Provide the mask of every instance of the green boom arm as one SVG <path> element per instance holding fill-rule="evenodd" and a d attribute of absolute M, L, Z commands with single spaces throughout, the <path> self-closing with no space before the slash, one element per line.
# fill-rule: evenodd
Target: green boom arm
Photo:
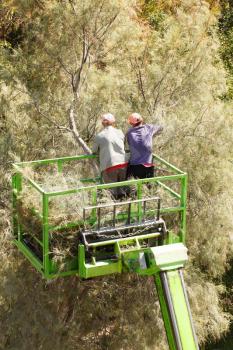
<path fill-rule="evenodd" d="M 166 272 L 161 272 L 155 275 L 155 281 L 160 303 L 168 341 L 171 350 L 198 350 L 198 345 L 194 329 L 189 305 L 183 280 L 182 271 L 180 270 L 173 270 Z"/>
<path fill-rule="evenodd" d="M 152 261 L 160 270 L 160 272 L 153 274 L 155 278 L 155 282 L 157 290 L 168 341 L 170 350 L 198 350 L 198 344 L 193 324 L 189 303 L 181 269 L 187 259 L 187 248 L 182 244 L 170 244 L 172 245 L 159 247 L 151 248 L 152 254 L 149 256 Z"/>

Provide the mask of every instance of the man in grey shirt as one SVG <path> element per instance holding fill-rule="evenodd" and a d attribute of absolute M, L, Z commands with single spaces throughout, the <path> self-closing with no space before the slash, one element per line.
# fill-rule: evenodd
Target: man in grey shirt
<path fill-rule="evenodd" d="M 92 149 L 95 154 L 99 153 L 100 168 L 103 180 L 106 183 L 111 183 L 121 181 L 126 181 L 126 176 L 127 164 L 124 146 L 124 135 L 122 131 L 114 127 L 115 123 L 115 118 L 111 113 L 107 113 L 102 115 L 102 124 L 104 128 L 101 132 L 96 135 L 94 140 L 93 149 Z M 119 198 L 125 195 L 125 189 L 121 187 L 116 187 L 111 190 L 115 198 Z"/>

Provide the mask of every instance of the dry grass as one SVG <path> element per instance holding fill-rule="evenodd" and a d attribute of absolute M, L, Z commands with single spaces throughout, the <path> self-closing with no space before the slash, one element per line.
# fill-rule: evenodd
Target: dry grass
<path fill-rule="evenodd" d="M 51 225 L 58 225 L 62 223 L 65 224 L 75 218 L 76 221 L 81 219 L 83 214 L 83 207 L 89 205 L 90 203 L 89 193 L 85 191 L 81 191 L 74 194 L 55 197 L 52 198 L 49 203 L 49 221 Z M 69 175 L 57 173 L 51 173 L 45 172 L 39 176 L 30 169 L 30 177 L 34 180 L 41 186 L 43 190 L 48 192 L 63 191 L 76 188 L 76 189 L 86 186 L 78 179 L 75 173 L 73 177 Z M 42 197 L 39 192 L 35 190 L 32 186 L 23 181 L 23 188 L 19 197 L 23 209 L 33 209 L 42 215 Z M 24 173 L 28 174 L 28 169 L 25 169 Z"/>
<path fill-rule="evenodd" d="M 92 193 L 87 191 L 81 191 L 73 194 L 52 197 L 49 201 L 49 214 L 48 216 L 49 224 L 56 227 L 61 225 L 65 227 L 67 224 L 76 223 L 75 228 L 56 229 L 52 231 L 51 238 L 51 253 L 52 258 L 58 265 L 61 270 L 64 268 L 64 262 L 68 259 L 77 255 L 77 249 L 78 245 L 80 228 L 83 229 L 83 225 L 80 227 L 79 222 L 83 220 L 83 208 L 92 205 Z M 19 214 L 19 220 L 25 231 L 29 233 L 42 241 L 42 198 L 41 194 L 25 181 L 23 179 L 23 186 L 17 204 L 17 211 Z M 30 168 L 25 168 L 23 174 L 29 177 L 38 183 L 46 192 L 63 191 L 76 188 L 83 188 L 85 184 L 78 180 L 85 175 L 81 172 L 82 168 L 77 169 L 76 167 L 72 176 L 71 168 L 63 174 L 56 172 L 51 173 L 45 172 L 36 173 Z M 106 190 L 102 190 L 101 194 L 98 199 L 98 204 L 103 203 L 109 203 L 113 202 L 110 192 Z M 107 222 L 111 215 L 106 209 L 101 223 Z M 87 218 L 90 216 L 91 212 L 87 212 Z M 78 175 L 76 170 L 79 170 Z"/>

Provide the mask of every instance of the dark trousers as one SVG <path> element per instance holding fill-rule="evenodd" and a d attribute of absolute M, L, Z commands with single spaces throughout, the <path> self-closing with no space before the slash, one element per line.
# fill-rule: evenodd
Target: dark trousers
<path fill-rule="evenodd" d="M 110 172 L 106 171 L 103 171 L 102 174 L 103 182 L 106 183 L 111 183 L 125 181 L 126 179 L 126 175 L 127 171 L 126 166 L 125 168 L 121 168 L 115 169 L 116 170 Z M 119 199 L 124 197 L 128 195 L 129 191 L 129 187 L 125 186 L 118 186 L 120 187 L 110 188 L 110 191 L 115 199 Z"/>
<path fill-rule="evenodd" d="M 127 179 L 131 177 L 138 178 L 140 179 L 154 177 L 154 166 L 148 167 L 143 166 L 145 165 L 139 164 L 137 165 L 128 165 L 127 172 Z"/>

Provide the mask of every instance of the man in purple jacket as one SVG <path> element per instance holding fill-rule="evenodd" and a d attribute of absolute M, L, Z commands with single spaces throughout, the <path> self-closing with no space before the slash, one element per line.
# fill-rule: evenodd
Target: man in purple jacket
<path fill-rule="evenodd" d="M 128 143 L 130 152 L 130 156 L 127 174 L 127 177 L 144 178 L 154 177 L 154 167 L 152 157 L 152 140 L 153 136 L 160 134 L 164 128 L 162 126 L 149 124 L 143 124 L 143 119 L 141 115 L 137 113 L 134 113 L 129 116 L 128 121 L 131 127 L 126 134 L 126 139 Z"/>

